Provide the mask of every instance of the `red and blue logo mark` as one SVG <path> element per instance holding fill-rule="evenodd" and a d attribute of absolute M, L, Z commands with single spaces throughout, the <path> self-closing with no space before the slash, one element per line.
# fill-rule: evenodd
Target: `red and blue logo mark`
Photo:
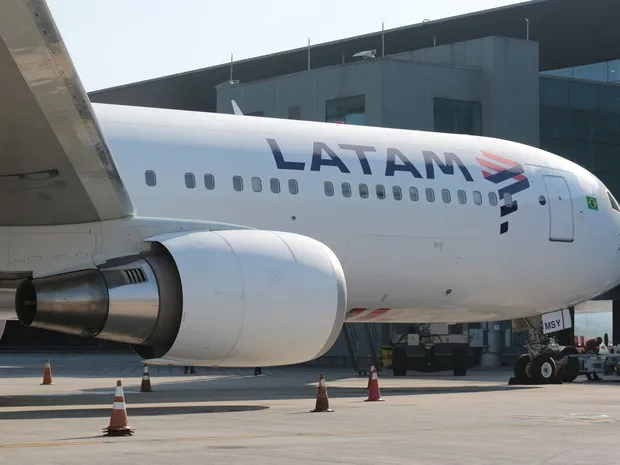
<path fill-rule="evenodd" d="M 503 218 L 512 213 L 518 210 L 518 206 L 517 202 L 514 198 L 508 205 L 505 199 L 505 195 L 510 193 L 510 197 L 526 189 L 530 186 L 527 176 L 525 176 L 523 166 L 515 161 L 485 151 L 481 151 L 484 158 L 476 157 L 476 161 L 483 167 L 482 173 L 485 179 L 497 185 L 505 184 L 506 182 L 510 182 L 499 189 L 498 194 L 500 205 L 500 217 Z M 503 221 L 500 225 L 500 234 L 505 234 L 508 230 L 508 221 Z"/>

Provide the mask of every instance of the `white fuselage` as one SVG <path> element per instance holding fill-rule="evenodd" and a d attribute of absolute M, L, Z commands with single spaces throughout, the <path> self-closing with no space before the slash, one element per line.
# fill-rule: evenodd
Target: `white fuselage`
<path fill-rule="evenodd" d="M 349 320 L 409 322 L 459 322 L 508 319 L 534 315 L 584 301 L 619 283 L 620 212 L 612 209 L 605 186 L 593 175 L 572 162 L 540 150 L 512 142 L 480 137 L 226 115 L 94 104 L 94 108 L 139 216 L 208 220 L 304 234 L 329 245 L 342 263 L 347 281 Z M 512 195 L 494 204 L 489 197 L 507 186 Z M 523 174 L 491 176 L 511 163 Z M 502 206 L 517 203 L 516 211 L 501 216 Z M 145 174 L 149 170 L 155 174 L 155 186 L 147 185 Z M 586 196 L 596 197 L 598 210 L 587 207 Z M 373 147 L 361 156 L 350 145 Z M 234 176 L 242 177 L 243 190 L 234 190 Z M 279 194 L 271 191 L 271 178 L 279 181 Z M 332 183 L 334 195 L 326 195 L 326 182 Z M 360 195 L 360 184 L 367 186 L 369 196 Z M 432 202 L 426 197 L 429 187 L 435 195 Z"/>

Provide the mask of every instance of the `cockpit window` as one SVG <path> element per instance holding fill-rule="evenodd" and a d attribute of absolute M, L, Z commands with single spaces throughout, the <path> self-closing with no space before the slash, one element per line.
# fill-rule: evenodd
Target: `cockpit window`
<path fill-rule="evenodd" d="M 620 212 L 620 208 L 617 201 L 616 200 L 611 193 L 612 192 L 607 191 L 607 194 L 611 204 L 612 209 L 616 210 L 616 211 Z"/>

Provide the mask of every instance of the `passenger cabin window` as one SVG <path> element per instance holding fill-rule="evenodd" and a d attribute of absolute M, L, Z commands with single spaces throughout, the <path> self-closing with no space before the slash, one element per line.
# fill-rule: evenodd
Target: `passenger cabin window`
<path fill-rule="evenodd" d="M 444 203 L 450 203 L 451 201 L 451 195 L 449 190 L 447 189 L 442 189 L 442 199 Z"/>
<path fill-rule="evenodd" d="M 147 185 L 147 186 L 154 187 L 156 184 L 156 176 L 155 172 L 151 170 L 147 170 L 146 172 L 145 170 L 145 181 Z"/>
<path fill-rule="evenodd" d="M 185 176 L 185 183 L 186 187 L 190 189 L 194 189 L 196 187 L 196 183 L 194 174 L 192 173 L 186 173 Z"/>
<path fill-rule="evenodd" d="M 349 183 L 345 182 L 344 181 L 341 185 L 342 195 L 347 198 L 351 197 L 352 193 L 351 185 Z"/>
<path fill-rule="evenodd" d="M 402 191 L 400 187 L 398 186 L 393 186 L 393 196 L 395 200 L 402 200 Z"/>
<path fill-rule="evenodd" d="M 258 177 L 252 177 L 251 181 L 252 185 L 252 188 L 254 192 L 261 192 L 262 190 L 262 183 L 260 178 Z"/>
<path fill-rule="evenodd" d="M 330 197 L 334 195 L 334 187 L 332 182 L 327 181 L 324 183 L 324 187 L 325 193 L 328 197 Z"/>
<path fill-rule="evenodd" d="M 298 182 L 296 179 L 289 179 L 288 182 L 289 190 L 290 194 L 296 195 L 299 191 Z"/>
<path fill-rule="evenodd" d="M 243 189 L 243 180 L 241 176 L 233 176 L 233 187 L 235 191 L 242 191 Z"/>
<path fill-rule="evenodd" d="M 280 193 L 280 184 L 278 179 L 276 178 L 271 178 L 270 181 L 270 188 L 273 194 L 274 193 Z"/>
<path fill-rule="evenodd" d="M 417 201 L 419 200 L 419 196 L 418 191 L 416 187 L 410 187 L 409 190 L 409 194 L 411 201 Z"/>
<path fill-rule="evenodd" d="M 498 202 L 497 194 L 494 192 L 490 192 L 488 196 L 489 200 L 489 204 L 492 206 L 497 206 Z"/>
<path fill-rule="evenodd" d="M 385 193 L 385 189 L 383 185 L 376 185 L 376 192 L 377 198 L 381 199 L 385 199 L 386 195 Z"/>
<path fill-rule="evenodd" d="M 607 191 L 607 194 L 611 204 L 612 209 L 616 210 L 616 211 L 620 212 L 620 208 L 617 201 L 611 193 L 612 192 Z"/>
<path fill-rule="evenodd" d="M 513 204 L 512 195 L 509 193 L 504 193 L 503 199 L 504 201 L 504 205 L 507 207 L 511 207 Z"/>
<path fill-rule="evenodd" d="M 359 184 L 359 193 L 361 198 L 368 198 L 369 194 L 368 187 L 366 184 Z"/>
<path fill-rule="evenodd" d="M 473 194 L 474 204 L 477 205 L 482 205 L 482 196 L 480 192 L 478 191 L 474 191 Z"/>
<path fill-rule="evenodd" d="M 426 188 L 426 198 L 428 202 L 434 202 L 435 200 L 435 194 L 433 189 L 431 188 Z"/>
<path fill-rule="evenodd" d="M 457 193 L 457 198 L 459 203 L 461 204 L 465 204 L 467 201 L 466 192 L 463 190 L 458 190 Z"/>
<path fill-rule="evenodd" d="M 204 180 L 205 188 L 209 190 L 213 190 L 215 187 L 215 180 L 213 175 L 211 174 L 205 174 L 204 176 Z"/>

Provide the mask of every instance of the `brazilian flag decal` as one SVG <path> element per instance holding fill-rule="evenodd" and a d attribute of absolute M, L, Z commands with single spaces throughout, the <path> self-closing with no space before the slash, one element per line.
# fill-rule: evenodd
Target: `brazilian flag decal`
<path fill-rule="evenodd" d="M 586 196 L 586 200 L 587 202 L 588 208 L 594 210 L 598 210 L 598 203 L 596 198 L 594 197 Z"/>

